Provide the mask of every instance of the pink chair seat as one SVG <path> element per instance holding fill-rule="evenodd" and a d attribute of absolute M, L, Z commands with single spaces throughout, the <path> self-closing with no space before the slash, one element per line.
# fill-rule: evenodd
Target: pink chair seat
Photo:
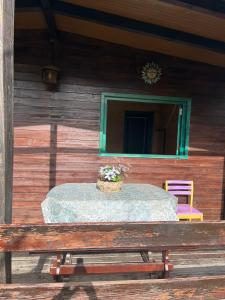
<path fill-rule="evenodd" d="M 203 213 L 195 208 L 192 207 L 188 204 L 178 204 L 177 211 L 175 212 L 179 215 L 180 214 L 184 215 L 185 214 L 191 215 L 189 214 L 196 215 L 202 215 Z"/>

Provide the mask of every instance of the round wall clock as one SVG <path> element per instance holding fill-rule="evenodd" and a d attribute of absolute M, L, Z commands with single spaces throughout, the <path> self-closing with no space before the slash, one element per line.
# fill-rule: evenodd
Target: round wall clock
<path fill-rule="evenodd" d="M 149 62 L 151 63 L 147 63 L 144 67 L 143 65 L 142 72 L 142 77 L 145 82 L 149 84 L 151 84 L 155 83 L 159 81 L 162 73 L 161 70 L 162 69 L 158 66 L 159 65 L 153 62 Z"/>

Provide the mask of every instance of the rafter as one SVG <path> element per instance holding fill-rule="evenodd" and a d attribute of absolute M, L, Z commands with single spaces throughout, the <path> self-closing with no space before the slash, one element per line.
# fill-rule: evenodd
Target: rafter
<path fill-rule="evenodd" d="M 112 27 L 114 27 L 130 31 L 138 32 L 144 34 L 148 34 L 158 36 L 162 38 L 181 42 L 194 45 L 199 47 L 203 47 L 217 51 L 225 53 L 225 42 L 219 41 L 214 40 L 207 38 L 184 32 L 167 28 L 162 26 L 152 24 L 139 21 L 125 17 L 120 16 L 77 5 L 72 4 L 59 1 L 54 1 L 53 7 L 55 11 L 61 14 L 86 20 L 98 23 Z"/>
<path fill-rule="evenodd" d="M 40 0 L 40 2 L 41 8 L 45 17 L 45 18 L 48 28 L 49 33 L 51 38 L 54 39 L 58 39 L 59 37 L 57 26 L 55 21 L 54 12 L 52 8 L 52 4 L 50 0 Z"/>
<path fill-rule="evenodd" d="M 190 5 L 196 7 L 200 7 L 208 10 L 211 11 L 225 14 L 225 2 L 220 0 L 175 0 L 178 2 L 182 2 L 182 3 Z"/>

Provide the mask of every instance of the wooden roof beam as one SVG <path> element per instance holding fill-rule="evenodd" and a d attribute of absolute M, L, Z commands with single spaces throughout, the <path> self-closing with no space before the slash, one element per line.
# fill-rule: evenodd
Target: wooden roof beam
<path fill-rule="evenodd" d="M 225 42 L 177 30 L 168 28 L 158 25 L 148 23 L 141 21 L 135 20 L 127 17 L 116 15 L 91 8 L 85 7 L 67 2 L 56 0 L 53 3 L 48 0 L 39 0 L 42 2 L 42 6 L 44 10 L 49 29 L 54 37 L 56 33 L 56 27 L 54 19 L 54 12 L 65 16 L 77 18 L 105 25 L 112 27 L 119 28 L 128 31 L 160 37 L 162 39 L 178 42 L 191 45 L 200 48 L 210 49 L 216 52 L 225 53 Z M 30 3 L 26 0 L 17 0 L 16 5 L 21 10 L 24 4 L 24 9 L 34 9 L 35 5 L 37 4 L 36 0 L 30 0 Z"/>
<path fill-rule="evenodd" d="M 225 53 L 225 42 L 215 40 L 180 31 L 153 24 L 147 23 L 140 21 L 121 16 L 116 15 L 77 5 L 56 0 L 53 3 L 53 8 L 56 13 L 89 21 L 117 28 L 142 34 L 147 34 L 157 36 L 163 39 L 180 42 L 186 44 L 192 44 L 193 46 L 210 49 L 218 52 Z"/>
<path fill-rule="evenodd" d="M 178 3 L 180 2 L 189 6 L 197 7 L 201 8 L 214 12 L 221 13 L 225 14 L 225 2 L 220 0 L 172 0 L 170 1 L 174 3 Z M 168 2 L 168 0 L 165 1 Z M 164 1 L 166 0 L 162 0 Z"/>
<path fill-rule="evenodd" d="M 71 0 L 72 2 L 67 2 L 56 0 L 51 4 L 59 31 L 71 32 L 92 38 L 101 39 L 106 41 L 146 50 L 165 54 L 219 66 L 225 66 L 225 40 L 220 38 L 221 34 L 214 39 L 213 29 L 208 37 L 197 33 L 192 33 L 189 31 L 174 29 L 154 23 L 150 23 L 146 20 L 140 20 L 119 14 L 115 14 L 114 10 L 109 12 L 95 8 L 94 2 L 88 2 L 88 6 L 83 2 L 77 0 Z M 37 0 L 16 0 L 16 6 L 21 14 L 25 14 L 31 11 L 41 10 Z M 177 6 L 182 5 L 178 0 L 168 0 L 168 2 L 174 2 Z M 79 2 L 79 5 L 75 4 L 73 1 Z M 164 0 L 160 0 L 159 3 L 164 3 Z M 216 28 L 223 28 L 223 26 L 218 27 L 218 22 Z M 195 19 L 192 18 L 193 25 Z M 200 25 L 204 27 L 204 22 Z"/>
<path fill-rule="evenodd" d="M 50 0 L 40 0 L 41 10 L 42 8 L 43 14 L 44 14 L 48 29 L 50 36 L 51 39 L 55 39 L 58 40 L 59 38 L 59 34 L 55 20 L 53 8 L 52 10 L 52 4 Z"/>

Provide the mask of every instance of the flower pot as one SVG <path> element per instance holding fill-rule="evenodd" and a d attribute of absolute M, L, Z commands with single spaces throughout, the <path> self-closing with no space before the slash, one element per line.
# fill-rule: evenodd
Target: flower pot
<path fill-rule="evenodd" d="M 103 192 L 116 192 L 120 191 L 123 183 L 123 181 L 115 182 L 110 182 L 106 181 L 98 180 L 96 185 L 99 190 Z"/>

